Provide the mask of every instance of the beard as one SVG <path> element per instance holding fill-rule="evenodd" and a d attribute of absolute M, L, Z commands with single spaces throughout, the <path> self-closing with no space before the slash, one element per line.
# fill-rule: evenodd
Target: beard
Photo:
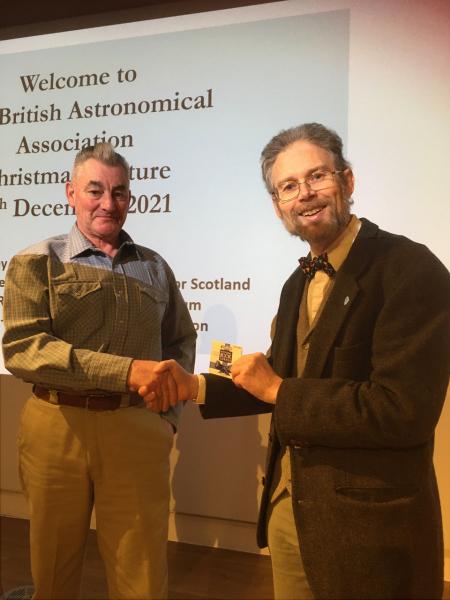
<path fill-rule="evenodd" d="M 330 212 L 329 220 L 316 223 L 312 223 L 302 224 L 301 218 L 298 214 L 298 209 L 293 208 L 290 212 L 282 214 L 281 219 L 286 230 L 293 236 L 299 237 L 303 241 L 307 242 L 312 248 L 328 248 L 346 227 L 350 220 L 350 207 L 352 203 L 350 197 L 343 200 L 342 205 L 338 208 L 337 203 L 326 205 Z M 318 202 L 317 207 L 324 205 Z M 316 208 L 312 205 L 311 209 Z"/>

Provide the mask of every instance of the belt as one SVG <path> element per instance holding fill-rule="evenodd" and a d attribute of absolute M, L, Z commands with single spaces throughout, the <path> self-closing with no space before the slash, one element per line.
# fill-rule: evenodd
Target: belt
<path fill-rule="evenodd" d="M 127 394 L 113 393 L 109 394 L 95 393 L 75 393 L 51 390 L 39 385 L 33 385 L 33 392 L 37 397 L 50 403 L 88 409 L 88 410 L 99 411 L 115 410 L 119 408 L 123 408 L 137 405 L 142 403 L 142 397 L 135 393 Z"/>

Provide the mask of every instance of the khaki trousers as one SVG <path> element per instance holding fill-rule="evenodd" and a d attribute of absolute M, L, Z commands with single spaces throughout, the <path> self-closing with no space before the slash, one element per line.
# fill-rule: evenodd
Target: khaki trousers
<path fill-rule="evenodd" d="M 276 600 L 309 600 L 314 598 L 306 577 L 303 565 L 294 518 L 292 504 L 292 497 L 286 489 L 271 505 L 268 517 L 268 544 L 271 556 L 274 586 L 274 595 Z"/>
<path fill-rule="evenodd" d="M 18 438 L 20 475 L 31 510 L 30 527 L 31 564 L 36 599 L 78 599 L 85 547 L 92 509 L 95 503 L 98 546 L 104 562 L 110 598 L 142 599 L 167 598 L 167 547 L 169 490 L 169 454 L 173 439 L 168 423 L 142 406 L 99 412 L 66 406 L 55 405 L 37 398 L 33 395 L 27 402 L 23 410 Z"/>

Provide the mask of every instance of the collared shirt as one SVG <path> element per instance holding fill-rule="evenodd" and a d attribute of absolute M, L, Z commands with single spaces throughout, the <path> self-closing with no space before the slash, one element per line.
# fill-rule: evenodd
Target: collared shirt
<path fill-rule="evenodd" d="M 345 229 L 333 243 L 327 251 L 328 256 L 328 260 L 337 272 L 345 260 L 356 237 L 361 226 L 360 220 L 354 215 L 352 215 L 349 223 Z M 318 270 L 313 279 L 309 282 L 307 294 L 307 310 L 309 323 L 312 324 L 321 305 L 328 292 L 328 289 L 332 280 L 324 271 Z M 310 253 L 314 257 L 314 253 Z"/>
<path fill-rule="evenodd" d="M 174 275 L 162 257 L 152 250 L 135 244 L 125 232 L 121 232 L 119 250 L 113 259 L 91 244 L 75 224 L 69 234 L 56 236 L 32 246 L 12 258 L 7 272 L 4 300 L 4 326 L 3 350 L 6 368 L 14 375 L 26 381 L 41 384 L 52 389 L 91 390 L 126 392 L 128 372 L 133 359 L 159 360 L 174 358 L 189 371 L 194 366 L 196 334 L 187 308 L 178 289 Z"/>

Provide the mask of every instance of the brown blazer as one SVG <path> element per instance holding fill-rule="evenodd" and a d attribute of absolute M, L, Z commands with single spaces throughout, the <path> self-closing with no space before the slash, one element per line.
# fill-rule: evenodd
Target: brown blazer
<path fill-rule="evenodd" d="M 272 476 L 280 445 L 288 445 L 291 459 L 294 514 L 306 573 L 316 599 L 441 598 L 443 577 L 443 549 L 440 505 L 433 464 L 433 435 L 445 399 L 450 363 L 450 279 L 448 271 L 425 246 L 383 231 L 363 218 L 362 227 L 338 275 L 312 335 L 303 377 L 292 378 L 299 303 L 306 279 L 298 268 L 283 286 L 277 317 L 277 326 L 271 349 L 271 361 L 276 372 L 284 378 L 273 413 L 267 461 L 266 482 L 261 505 L 257 536 L 260 546 L 266 546 L 266 517 Z M 228 379 L 207 375 L 207 397 L 202 413 L 205 418 L 243 415 L 270 411 L 272 407 L 235 388 Z"/>

